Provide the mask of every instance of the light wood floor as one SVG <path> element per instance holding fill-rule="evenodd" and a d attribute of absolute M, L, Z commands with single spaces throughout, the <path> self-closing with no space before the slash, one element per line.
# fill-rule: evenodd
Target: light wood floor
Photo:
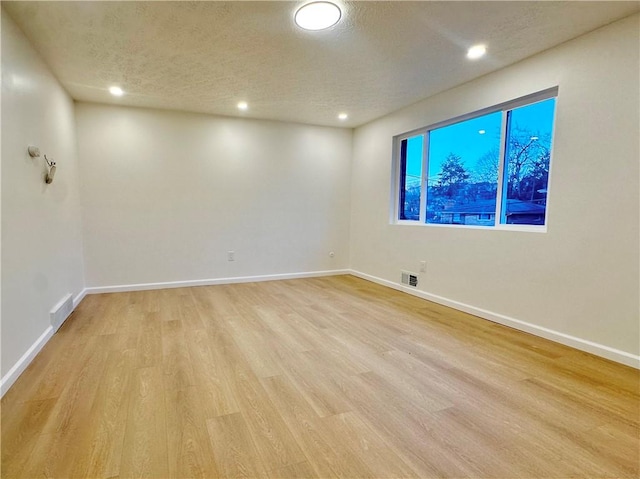
<path fill-rule="evenodd" d="M 329 478 L 462 477 L 504 478 L 639 477 L 639 375 L 638 371 L 349 276 L 337 277 L 88 296 L 2 400 L 2 477 L 178 478 L 205 477 Z"/>

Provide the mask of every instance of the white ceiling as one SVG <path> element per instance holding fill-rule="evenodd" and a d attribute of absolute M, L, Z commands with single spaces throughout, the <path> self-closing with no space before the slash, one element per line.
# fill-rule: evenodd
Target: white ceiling
<path fill-rule="evenodd" d="M 294 10 L 304 2 L 91 2 L 2 2 L 3 7 L 22 29 L 73 98 L 79 100 L 338 126 L 357 126 L 429 96 L 498 69 L 638 11 L 639 2 L 501 2 L 398 2 L 335 2 L 343 7 L 343 19 L 328 31 L 310 32 L 297 28 L 293 21 Z M 474 43 L 487 43 L 489 55 L 473 63 L 465 58 L 466 49 Z M 127 92 L 123 98 L 112 98 L 107 90 L 110 85 L 119 85 Z M 248 112 L 239 112 L 235 105 L 242 99 L 250 103 Z M 340 123 L 336 114 L 347 111 L 350 119 Z"/>

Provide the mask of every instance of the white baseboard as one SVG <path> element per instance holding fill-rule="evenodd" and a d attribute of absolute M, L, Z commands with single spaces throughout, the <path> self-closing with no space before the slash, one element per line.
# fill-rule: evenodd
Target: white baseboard
<path fill-rule="evenodd" d="M 36 356 L 53 335 L 55 330 L 50 325 L 45 331 L 31 346 L 23 355 L 5 375 L 0 381 L 0 396 L 4 396 L 4 395 Z"/>
<path fill-rule="evenodd" d="M 88 293 L 87 288 L 85 288 L 74 298 L 73 303 L 73 307 L 75 309 Z"/>
<path fill-rule="evenodd" d="M 213 279 L 193 280 L 152 283 L 145 283 L 99 287 L 92 287 L 86 288 L 83 292 L 86 294 L 91 294 L 140 291 L 162 289 L 179 288 L 197 286 L 204 286 L 228 284 L 256 282 L 317 277 L 330 276 L 350 274 L 350 270 L 344 269 L 340 270 L 335 270 L 294 273 L 267 275 L 233 277 Z"/>
<path fill-rule="evenodd" d="M 4 395 L 29 365 L 50 339 L 56 332 L 52 326 L 49 326 L 5 375 L 0 380 L 0 397 L 4 396 Z M 83 289 L 73 300 L 73 307 L 74 311 L 77 306 L 87 294 L 87 290 Z"/>
<path fill-rule="evenodd" d="M 635 368 L 640 370 L 640 357 L 624 351 L 619 350 L 600 344 L 543 327 L 479 308 L 453 300 L 411 288 L 380 278 L 357 271 L 351 269 L 350 274 L 360 278 L 434 302 L 494 322 L 547 339 Z"/>

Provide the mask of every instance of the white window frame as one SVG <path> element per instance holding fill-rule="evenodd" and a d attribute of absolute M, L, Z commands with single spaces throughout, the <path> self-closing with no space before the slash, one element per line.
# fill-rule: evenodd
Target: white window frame
<path fill-rule="evenodd" d="M 393 194 L 391 211 L 392 213 L 391 224 L 443 228 L 455 228 L 536 232 L 546 232 L 549 218 L 549 197 L 553 159 L 553 147 L 555 135 L 556 113 L 554 109 L 554 131 L 552 132 L 547 190 L 547 203 L 545 209 L 545 225 L 502 224 L 501 212 L 503 200 L 503 191 L 507 130 L 507 120 L 508 112 L 517 108 L 550 99 L 556 98 L 555 109 L 557 109 L 557 101 L 559 88 L 556 86 L 497 105 L 466 114 L 398 135 L 393 137 Z M 495 222 L 494 226 L 486 226 L 451 224 L 442 224 L 426 223 L 428 170 L 429 132 L 437 129 L 496 112 L 502 112 L 496 201 Z M 400 220 L 400 178 L 402 174 L 400 157 L 401 151 L 401 141 L 423 134 L 422 172 L 420 198 L 420 212 L 418 220 Z"/>

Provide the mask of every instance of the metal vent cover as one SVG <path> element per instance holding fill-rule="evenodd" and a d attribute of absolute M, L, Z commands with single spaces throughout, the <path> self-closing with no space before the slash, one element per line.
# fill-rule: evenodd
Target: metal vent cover
<path fill-rule="evenodd" d="M 418 283 L 418 276 L 417 274 L 405 271 L 401 271 L 401 284 L 403 284 L 412 287 L 417 287 Z"/>

